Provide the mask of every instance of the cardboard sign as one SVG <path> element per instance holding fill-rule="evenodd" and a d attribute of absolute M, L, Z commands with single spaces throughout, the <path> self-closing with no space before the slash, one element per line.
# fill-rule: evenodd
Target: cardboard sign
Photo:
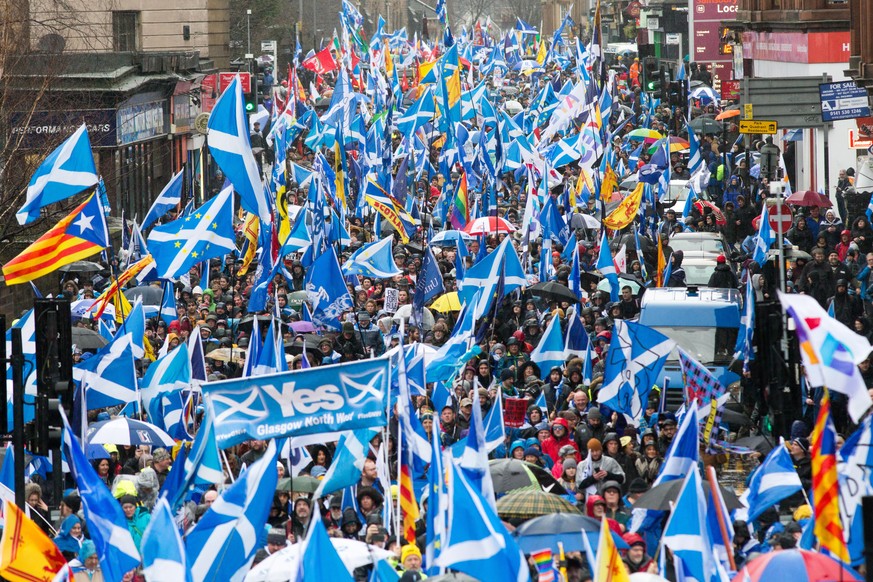
<path fill-rule="evenodd" d="M 386 288 L 384 295 L 384 310 L 390 313 L 394 313 L 397 311 L 399 303 L 399 290 L 394 288 Z"/>

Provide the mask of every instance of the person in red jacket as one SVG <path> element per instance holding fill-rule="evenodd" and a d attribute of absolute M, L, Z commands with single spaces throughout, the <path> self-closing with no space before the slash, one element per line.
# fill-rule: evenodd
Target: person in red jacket
<path fill-rule="evenodd" d="M 569 436 L 569 425 L 566 419 L 562 418 L 558 418 L 551 424 L 551 436 L 546 439 L 542 445 L 543 453 L 549 456 L 554 462 L 558 462 L 561 448 L 566 445 L 572 445 L 576 451 L 576 458 L 577 462 L 581 461 L 581 457 L 575 443 Z"/>

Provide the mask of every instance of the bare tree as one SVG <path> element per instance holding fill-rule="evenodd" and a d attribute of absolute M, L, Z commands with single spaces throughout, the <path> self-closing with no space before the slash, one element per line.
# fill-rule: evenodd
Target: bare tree
<path fill-rule="evenodd" d="M 512 13 L 513 19 L 517 17 L 534 26 L 539 28 L 539 23 L 542 17 L 542 2 L 533 2 L 529 0 L 504 0 L 508 11 Z"/>

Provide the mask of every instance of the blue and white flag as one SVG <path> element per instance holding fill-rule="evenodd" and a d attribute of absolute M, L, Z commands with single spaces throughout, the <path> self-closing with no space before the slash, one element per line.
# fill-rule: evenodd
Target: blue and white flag
<path fill-rule="evenodd" d="M 205 411 L 203 419 L 187 457 L 184 461 L 184 477 L 177 487 L 168 487 L 169 479 L 165 482 L 165 487 L 160 491 L 161 497 L 166 498 L 170 506 L 175 509 L 193 487 L 200 485 L 209 486 L 224 483 L 225 477 L 221 463 L 220 454 L 216 441 L 214 422 L 214 412 L 208 400 L 204 402 Z"/>
<path fill-rule="evenodd" d="M 343 434 L 338 441 L 332 462 L 313 497 L 318 498 L 356 484 L 360 479 L 364 464 L 370 450 L 370 440 L 379 433 L 378 429 L 367 428 L 354 431 L 350 431 Z"/>
<path fill-rule="evenodd" d="M 484 416 L 483 420 L 484 430 L 484 442 L 488 455 L 505 442 L 505 426 L 504 422 L 502 397 L 499 391 L 495 402 Z"/>
<path fill-rule="evenodd" d="M 296 571 L 289 571 L 286 577 L 297 582 L 319 582 L 328 578 L 333 581 L 340 582 L 351 582 L 355 580 L 349 572 L 328 535 L 317 504 L 315 504 L 306 537 L 302 542 L 301 556 L 298 562 Z M 329 571 L 330 575 L 326 576 Z"/>
<path fill-rule="evenodd" d="M 191 576 L 187 564 L 187 559 L 184 546 L 179 529 L 175 522 L 173 512 L 165 498 L 160 498 L 152 511 L 150 521 L 143 534 L 142 542 L 143 573 L 147 581 L 168 581 L 191 582 Z"/>
<path fill-rule="evenodd" d="M 750 276 L 747 281 L 743 309 L 743 313 L 741 317 L 739 331 L 735 345 L 733 358 L 736 360 L 742 358 L 744 363 L 743 367 L 744 371 L 748 371 L 749 367 L 749 360 L 754 359 L 753 344 L 753 337 L 755 325 L 755 311 L 756 293 Z"/>
<path fill-rule="evenodd" d="M 697 407 L 695 402 L 691 401 L 685 413 L 682 417 L 677 433 L 667 451 L 658 476 L 652 487 L 677 479 L 683 479 L 692 469 L 696 468 L 699 461 L 699 423 L 697 419 Z"/>
<path fill-rule="evenodd" d="M 869 471 L 873 463 L 873 417 L 868 415 L 862 422 L 858 430 L 848 437 L 838 453 L 838 471 L 840 498 L 841 521 L 844 526 L 844 534 L 853 565 L 863 564 L 865 547 L 864 534 L 864 520 L 862 510 L 862 499 L 873 494 L 873 472 Z"/>
<path fill-rule="evenodd" d="M 452 448 L 455 464 L 461 469 L 464 476 L 492 510 L 496 512 L 496 502 L 494 484 L 490 473 L 488 461 L 488 452 L 486 442 L 484 421 L 479 401 L 477 397 L 473 402 L 473 410 L 466 439 L 457 443 Z"/>
<path fill-rule="evenodd" d="M 375 242 L 366 244 L 352 254 L 342 267 L 343 276 L 357 275 L 379 279 L 385 279 L 400 275 L 403 271 L 398 268 L 393 258 L 393 237 L 389 236 Z"/>
<path fill-rule="evenodd" d="M 615 321 L 612 339 L 605 358 L 604 381 L 597 398 L 598 402 L 635 420 L 640 418 L 645 408 L 651 388 L 655 385 L 661 370 L 672 349 L 676 345 L 674 341 L 661 333 L 644 325 L 619 319 Z"/>
<path fill-rule="evenodd" d="M 295 252 L 304 252 L 312 246 L 312 238 L 309 227 L 306 221 L 308 210 L 304 207 L 298 214 L 287 237 L 280 250 L 280 255 L 284 257 L 288 254 Z"/>
<path fill-rule="evenodd" d="M 258 357 L 251 371 L 251 375 L 255 376 L 271 374 L 288 371 L 287 362 L 285 358 L 284 345 L 283 339 L 281 334 L 277 333 L 275 319 L 271 319 L 271 321 L 264 338 L 262 349 L 258 352 Z"/>
<path fill-rule="evenodd" d="M 695 466 L 688 474 L 677 499 L 672 514 L 665 527 L 663 538 L 663 543 L 673 551 L 680 579 L 702 582 L 710 582 L 715 572 L 713 553 L 706 526 L 706 507 L 699 472 Z"/>
<path fill-rule="evenodd" d="M 116 332 L 115 337 L 130 333 L 131 339 L 132 351 L 135 358 L 139 359 L 144 357 L 145 314 L 142 302 L 139 296 L 134 303 L 129 314 L 125 318 L 123 322 Z"/>
<path fill-rule="evenodd" d="M 398 128 L 403 135 L 411 136 L 415 134 L 417 130 L 425 124 L 433 120 L 435 113 L 435 102 L 431 85 L 426 85 L 425 91 L 421 95 L 406 111 L 397 122 Z"/>
<path fill-rule="evenodd" d="M 449 470 L 448 505 L 448 521 L 439 556 L 435 560 L 438 565 L 460 571 L 480 580 L 496 580 L 526 582 L 530 576 L 528 564 L 513 538 L 507 531 L 495 511 L 464 475 L 461 468 L 452 463 Z"/>
<path fill-rule="evenodd" d="M 189 337 L 187 344 L 187 348 L 189 356 L 191 369 L 191 379 L 193 383 L 198 384 L 207 381 L 206 367 L 202 340 L 198 325 Z"/>
<path fill-rule="evenodd" d="M 580 158 L 581 154 L 579 141 L 582 135 L 578 133 L 554 143 L 554 147 L 549 154 L 549 165 L 553 168 L 559 168 L 571 164 Z"/>
<path fill-rule="evenodd" d="M 192 267 L 206 260 L 236 252 L 235 234 L 233 230 L 233 187 L 229 186 L 199 208 L 187 211 L 177 220 L 155 227 L 148 236 L 149 247 L 157 264 L 157 275 L 163 279 L 176 279 L 188 273 Z"/>
<path fill-rule="evenodd" d="M 191 386 L 191 364 L 187 346 L 181 345 L 164 355 L 160 357 L 149 366 L 142 380 L 142 398 L 146 407 L 150 407 L 151 400 L 163 392 L 178 392 Z"/>
<path fill-rule="evenodd" d="M 688 139 L 690 145 L 689 158 L 687 165 L 688 173 L 693 174 L 704 165 L 700 147 L 700 143 L 693 129 L 688 126 L 687 125 Z"/>
<path fill-rule="evenodd" d="M 272 218 L 270 204 L 265 193 L 251 145 L 244 107 L 240 78 L 237 75 L 216 102 L 208 122 L 207 142 L 212 156 L 240 196 L 242 208 L 258 216 L 261 221 L 269 224 Z"/>
<path fill-rule="evenodd" d="M 53 203 L 67 199 L 97 184 L 98 178 L 87 130 L 84 122 L 79 128 L 44 160 L 33 175 L 27 188 L 26 201 L 16 214 L 19 225 L 24 225 L 37 219 L 40 214 L 40 209 Z"/>
<path fill-rule="evenodd" d="M 427 572 L 429 576 L 436 575 L 440 570 L 437 563 L 445 538 L 448 501 L 447 497 L 446 478 L 444 467 L 444 461 L 445 457 L 440 440 L 441 431 L 438 417 L 434 417 L 432 435 L 431 436 L 432 456 L 427 475 L 428 481 L 428 507 L 434 510 L 426 512 L 426 548 L 425 552 Z"/>
<path fill-rule="evenodd" d="M 767 254 L 775 239 L 773 235 L 769 220 L 769 214 L 768 205 L 764 203 L 760 219 L 758 234 L 755 240 L 755 247 L 753 253 L 752 259 L 762 267 L 767 261 Z"/>
<path fill-rule="evenodd" d="M 780 442 L 768 455 L 760 466 L 755 469 L 748 482 L 748 487 L 741 497 L 741 501 L 748 507 L 747 521 L 752 522 L 765 511 L 789 496 L 802 489 L 802 484 L 794 466 L 793 460 L 784 444 Z"/>
<path fill-rule="evenodd" d="M 539 34 L 536 28 L 517 17 L 517 21 L 515 29 L 520 32 L 524 35 L 531 35 L 535 36 Z"/>
<path fill-rule="evenodd" d="M 425 245 L 423 261 L 416 280 L 415 291 L 413 299 L 413 312 L 417 322 L 422 317 L 424 306 L 432 299 L 443 293 L 445 289 L 444 283 L 441 271 L 432 250 L 431 245 Z"/>
<path fill-rule="evenodd" d="M 126 573 L 136 568 L 140 562 L 140 556 L 128 527 L 126 519 L 120 505 L 100 478 L 86 457 L 81 445 L 64 417 L 63 452 L 80 495 L 91 538 L 94 541 L 104 577 L 108 580 L 121 580 Z"/>
<path fill-rule="evenodd" d="M 148 407 L 149 417 L 153 424 L 166 432 L 175 440 L 190 440 L 192 436 L 188 433 L 185 412 L 188 397 L 180 390 L 171 392 L 163 392 L 152 398 Z"/>
<path fill-rule="evenodd" d="M 542 379 L 545 379 L 549 374 L 552 367 L 558 366 L 562 366 L 565 360 L 565 342 L 562 334 L 560 317 L 552 317 L 538 344 L 530 354 L 530 360 L 539 366 Z"/>
<path fill-rule="evenodd" d="M 610 285 L 611 301 L 615 302 L 619 300 L 619 283 L 617 273 L 612 255 L 609 246 L 609 242 L 606 235 L 606 230 L 604 229 L 601 239 L 600 248 L 596 265 L 597 270 L 606 278 Z"/>
<path fill-rule="evenodd" d="M 540 212 L 539 219 L 543 229 L 543 235 L 544 239 L 549 238 L 556 240 L 566 246 L 570 236 L 569 227 L 560 212 L 556 199 L 550 195 L 547 195 L 547 199 Z"/>
<path fill-rule="evenodd" d="M 163 281 L 163 293 L 159 312 L 160 318 L 168 325 L 178 319 L 178 313 L 175 296 L 175 291 L 173 283 L 170 281 Z"/>
<path fill-rule="evenodd" d="M 590 348 L 589 337 L 585 329 L 584 323 L 578 315 L 576 306 L 571 306 L 568 310 L 567 325 L 564 348 L 565 350 L 565 357 L 578 356 L 583 356 Z"/>
<path fill-rule="evenodd" d="M 341 319 L 343 312 L 353 309 L 353 302 L 345 283 L 336 254 L 332 246 L 327 251 L 321 254 L 314 262 L 307 273 L 305 286 L 310 303 L 313 309 L 312 314 L 314 322 L 323 326 L 334 329 L 340 329 L 342 324 Z"/>
<path fill-rule="evenodd" d="M 145 230 L 172 209 L 181 204 L 181 197 L 185 173 L 183 169 L 173 176 L 155 200 L 141 223 L 140 228 Z"/>
<path fill-rule="evenodd" d="M 472 303 L 463 305 L 452 333 L 448 340 L 437 351 L 427 366 L 426 371 L 426 381 L 430 383 L 448 379 L 457 368 L 463 364 L 462 359 L 473 347 L 475 323 L 475 305 L 479 297 L 479 291 L 474 295 Z"/>
<path fill-rule="evenodd" d="M 462 280 L 459 295 L 461 302 L 469 302 L 477 291 L 481 291 L 479 298 L 473 306 L 477 319 L 489 312 L 493 302 L 502 298 L 495 298 L 495 292 L 501 284 L 504 295 L 527 285 L 527 280 L 517 254 L 510 242 L 512 237 L 507 237 L 495 250 L 468 270 Z"/>
<path fill-rule="evenodd" d="M 137 398 L 137 383 L 131 334 L 130 333 L 119 336 L 99 350 L 95 355 L 73 367 L 73 377 L 86 391 L 87 405 L 90 410 L 134 402 Z"/>
<path fill-rule="evenodd" d="M 571 267 L 571 271 L 569 279 L 570 283 L 570 289 L 580 302 L 583 298 L 583 291 L 581 285 L 581 271 L 579 257 L 578 245 L 575 241 L 575 232 L 572 236 L 574 237 L 572 241 L 573 245 Z"/>
<path fill-rule="evenodd" d="M 193 582 L 204 582 L 218 579 L 231 580 L 241 580 L 250 567 L 270 511 L 278 479 L 276 441 L 271 440 L 263 457 L 248 467 L 233 484 L 216 499 L 194 528 L 186 535 L 186 553 Z"/>

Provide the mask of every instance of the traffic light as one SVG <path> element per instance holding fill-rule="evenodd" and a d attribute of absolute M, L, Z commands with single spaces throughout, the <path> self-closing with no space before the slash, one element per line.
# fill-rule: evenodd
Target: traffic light
<path fill-rule="evenodd" d="M 660 69 L 658 61 L 655 57 L 645 57 L 643 64 L 643 87 L 646 92 L 654 93 L 660 91 Z"/>
<path fill-rule="evenodd" d="M 659 71 L 659 79 L 658 88 L 656 91 L 656 96 L 663 101 L 669 101 L 670 95 L 670 84 L 671 76 L 668 67 L 664 64 L 660 64 Z"/>
<path fill-rule="evenodd" d="M 42 456 L 47 456 L 50 450 L 60 450 L 63 424 L 60 412 L 63 405 L 68 416 L 72 413 L 72 341 L 70 307 L 69 300 L 65 299 L 36 299 L 34 305 L 36 373 L 37 388 L 36 409 L 34 417 L 36 426 L 30 446 L 33 453 Z"/>
<path fill-rule="evenodd" d="M 250 77 L 249 91 L 244 93 L 245 111 L 248 114 L 252 114 L 257 111 L 258 99 L 257 85 L 256 81 L 257 73 L 257 67 L 254 61 L 248 61 L 247 66 Z"/>

